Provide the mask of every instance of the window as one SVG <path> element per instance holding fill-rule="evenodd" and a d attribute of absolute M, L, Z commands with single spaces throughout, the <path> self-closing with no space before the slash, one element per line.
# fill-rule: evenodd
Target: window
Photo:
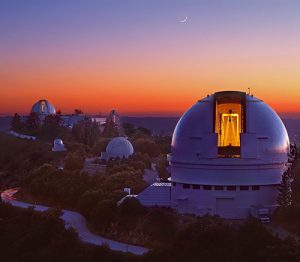
<path fill-rule="evenodd" d="M 236 186 L 227 186 L 227 190 L 230 191 L 236 191 Z"/>
<path fill-rule="evenodd" d="M 226 91 L 224 92 L 217 92 L 215 95 L 215 120 L 214 127 L 215 131 L 218 135 L 218 157 L 227 157 L 229 158 L 240 157 L 241 151 L 240 134 L 245 132 L 245 111 L 245 93 L 239 92 Z"/>
<path fill-rule="evenodd" d="M 223 186 L 217 185 L 219 186 L 214 186 L 215 190 L 224 190 L 224 186 Z"/>
<path fill-rule="evenodd" d="M 256 186 L 252 186 L 252 190 L 256 191 L 260 190 L 260 186 L 258 185 L 254 185 Z"/>
<path fill-rule="evenodd" d="M 240 186 L 240 190 L 242 191 L 246 191 L 249 190 L 249 186 Z"/>
<path fill-rule="evenodd" d="M 200 189 L 200 185 L 192 185 L 192 188 L 195 189 Z"/>
<path fill-rule="evenodd" d="M 176 186 L 176 182 L 174 182 L 171 184 L 175 187 Z"/>
<path fill-rule="evenodd" d="M 185 189 L 189 189 L 190 188 L 190 184 L 183 184 L 183 188 Z"/>
<path fill-rule="evenodd" d="M 210 185 L 203 185 L 203 190 L 211 190 L 212 188 L 212 186 Z"/>

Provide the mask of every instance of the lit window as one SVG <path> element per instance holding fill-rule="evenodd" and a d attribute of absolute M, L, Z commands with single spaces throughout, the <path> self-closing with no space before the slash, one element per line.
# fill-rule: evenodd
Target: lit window
<path fill-rule="evenodd" d="M 245 132 L 244 112 L 245 102 L 245 93 L 239 92 L 233 92 L 227 91 L 225 92 L 220 92 L 215 94 L 215 131 L 218 135 L 218 157 L 240 157 L 240 151 L 241 153 L 240 145 L 240 134 Z"/>
<path fill-rule="evenodd" d="M 224 190 L 224 186 L 223 186 L 217 185 L 219 186 L 214 186 L 215 190 Z"/>
<path fill-rule="evenodd" d="M 211 190 L 212 188 L 212 186 L 210 185 L 203 185 L 203 190 Z"/>
<path fill-rule="evenodd" d="M 200 185 L 192 185 L 192 188 L 195 189 L 200 189 Z"/>
<path fill-rule="evenodd" d="M 227 186 L 227 190 L 230 191 L 236 191 L 236 186 Z"/>
<path fill-rule="evenodd" d="M 42 101 L 41 104 L 41 110 L 43 114 L 45 111 L 45 101 Z"/>
<path fill-rule="evenodd" d="M 190 187 L 190 185 L 188 184 L 183 184 L 183 188 L 185 189 L 189 189 Z"/>

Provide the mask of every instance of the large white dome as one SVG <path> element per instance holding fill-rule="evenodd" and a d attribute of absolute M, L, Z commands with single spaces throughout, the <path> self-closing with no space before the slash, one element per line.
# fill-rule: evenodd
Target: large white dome
<path fill-rule="evenodd" d="M 173 135 L 170 161 L 171 161 L 172 181 L 195 183 L 195 182 L 220 184 L 245 183 L 259 184 L 270 183 L 278 184 L 281 180 L 281 172 L 277 172 L 287 160 L 289 149 L 289 138 L 285 127 L 279 116 L 266 104 L 262 101 L 254 97 L 241 92 L 229 91 L 215 93 L 199 101 L 188 110 L 184 114 L 178 122 Z M 254 179 L 249 175 L 254 172 L 258 173 L 257 169 L 264 173 L 259 177 Z M 243 172 L 243 179 L 240 178 Z"/>
<path fill-rule="evenodd" d="M 43 99 L 41 100 L 40 100 L 33 105 L 31 111 L 32 113 L 36 113 L 40 115 L 45 115 L 43 116 L 49 115 L 56 114 L 56 112 L 55 107 L 48 101 Z"/>
<path fill-rule="evenodd" d="M 116 137 L 112 139 L 111 139 L 106 148 L 106 154 L 107 154 L 109 158 L 117 158 L 115 157 L 123 158 L 123 157 L 127 158 L 134 153 L 134 150 L 132 144 L 124 137 Z"/>

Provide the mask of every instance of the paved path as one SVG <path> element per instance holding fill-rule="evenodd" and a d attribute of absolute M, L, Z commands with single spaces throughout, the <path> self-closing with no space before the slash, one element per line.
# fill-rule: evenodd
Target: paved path
<path fill-rule="evenodd" d="M 86 219 L 79 213 L 71 211 L 66 210 L 62 210 L 63 214 L 62 214 L 61 218 L 65 223 L 65 227 L 68 228 L 72 227 L 77 232 L 79 237 L 81 241 L 100 246 L 104 244 L 108 245 L 110 249 L 115 251 L 128 252 L 137 255 L 142 255 L 148 252 L 149 249 L 142 247 L 128 244 L 111 240 L 97 235 L 92 233 L 87 227 L 86 223 Z M 39 211 L 40 212 L 45 211 L 49 209 L 49 207 L 41 205 L 37 205 L 19 201 L 13 200 L 5 200 L 9 203 L 14 206 L 24 208 L 33 207 L 35 211 Z"/>
<path fill-rule="evenodd" d="M 265 227 L 271 230 L 272 234 L 283 240 L 288 237 L 291 237 L 295 239 L 296 240 L 300 241 L 300 239 L 297 235 L 290 232 L 286 230 L 280 226 L 272 223 L 268 223 L 270 224 L 265 224 Z"/>

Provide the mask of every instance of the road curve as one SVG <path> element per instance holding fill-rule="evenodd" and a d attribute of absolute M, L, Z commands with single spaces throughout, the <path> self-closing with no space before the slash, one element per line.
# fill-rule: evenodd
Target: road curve
<path fill-rule="evenodd" d="M 100 246 L 105 244 L 112 250 L 116 251 L 127 252 L 137 255 L 143 255 L 149 251 L 149 249 L 142 247 L 128 244 L 111 240 L 97 235 L 91 232 L 88 228 L 86 224 L 86 219 L 79 213 L 72 211 L 66 210 L 62 210 L 62 214 L 60 218 L 65 222 L 65 227 L 68 228 L 72 227 L 77 233 L 81 241 L 95 245 L 99 245 Z M 43 205 L 39 205 L 13 200 L 6 200 L 5 202 L 9 203 L 13 206 L 24 208 L 33 207 L 35 211 L 41 212 L 49 209 L 49 207 Z"/>

